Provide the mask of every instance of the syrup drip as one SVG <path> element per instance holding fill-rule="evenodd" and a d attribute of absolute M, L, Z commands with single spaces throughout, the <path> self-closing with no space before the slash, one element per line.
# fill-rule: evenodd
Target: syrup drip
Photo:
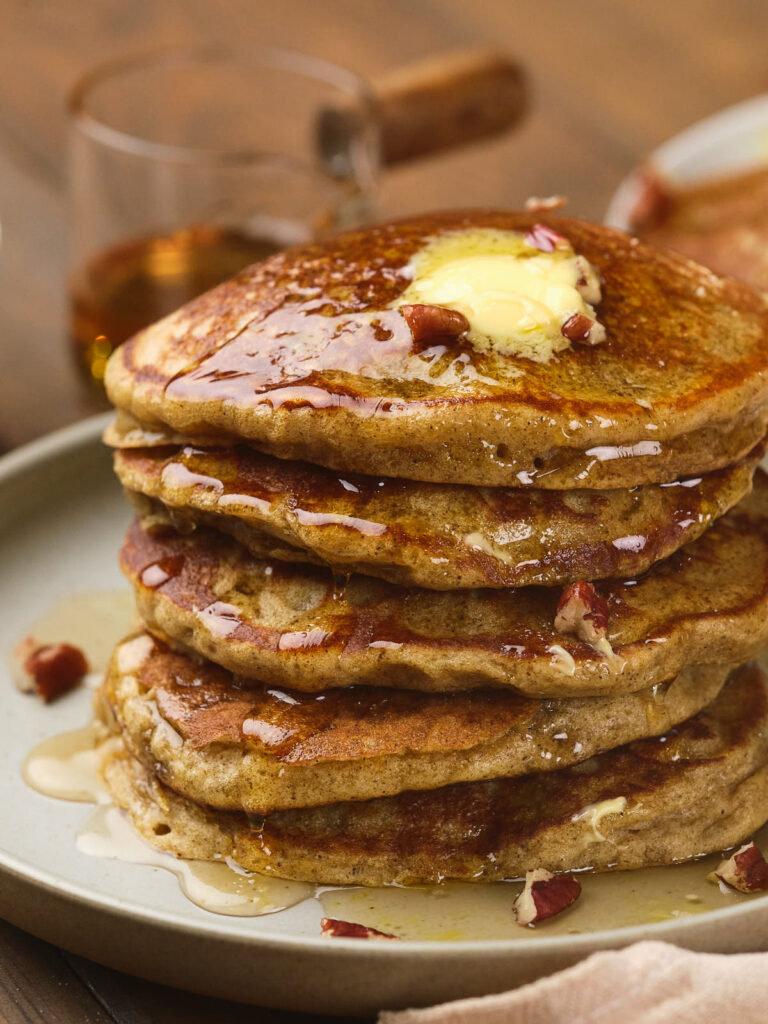
<path fill-rule="evenodd" d="M 331 525 L 343 526 L 352 529 L 366 536 L 379 536 L 387 532 L 387 528 L 385 524 L 373 522 L 352 516 L 334 513 L 319 513 L 296 509 L 294 514 L 301 525 L 320 527 Z"/>
<path fill-rule="evenodd" d="M 142 572 L 140 577 L 142 585 L 153 590 L 158 589 L 171 579 L 175 578 L 182 570 L 184 563 L 184 556 L 171 556 L 148 565 Z"/>
<path fill-rule="evenodd" d="M 216 601 L 201 610 L 198 614 L 199 619 L 214 636 L 221 638 L 229 638 L 234 636 L 241 622 L 240 610 L 234 605 L 220 601 Z"/>
<path fill-rule="evenodd" d="M 208 475 L 194 472 L 181 462 L 171 462 L 164 467 L 161 476 L 163 485 L 170 488 L 193 487 L 199 487 L 217 493 L 221 493 L 225 487 L 221 481 Z"/>
<path fill-rule="evenodd" d="M 99 765 L 107 747 L 114 739 L 104 740 L 104 728 L 94 723 L 83 728 L 51 737 L 35 747 L 24 762 L 22 773 L 27 784 L 44 795 L 63 800 L 98 804 L 78 833 L 76 847 L 84 854 L 161 868 L 175 875 L 185 896 L 198 906 L 214 913 L 236 916 L 259 916 L 287 908 L 313 895 L 314 888 L 307 884 L 265 877 L 244 870 L 232 861 L 210 862 L 181 859 L 153 847 L 138 835 L 122 812 L 114 806 L 99 773 Z"/>
<path fill-rule="evenodd" d="M 182 859 L 152 847 L 140 837 L 120 810 L 113 805 L 96 807 L 78 833 L 76 843 L 78 850 L 87 855 L 124 861 L 162 869 L 175 875 L 184 894 L 195 905 L 214 913 L 232 916 L 260 916 L 288 908 L 312 896 L 315 888 L 305 883 L 287 881 L 258 875 L 243 869 L 231 860 L 212 862 Z"/>
<path fill-rule="evenodd" d="M 98 768 L 103 752 L 99 744 L 103 739 L 104 729 L 95 722 L 80 729 L 55 735 L 38 744 L 27 757 L 22 766 L 22 774 L 25 781 L 30 787 L 47 796 L 70 801 L 102 804 L 109 803 L 111 798 L 100 776 Z"/>

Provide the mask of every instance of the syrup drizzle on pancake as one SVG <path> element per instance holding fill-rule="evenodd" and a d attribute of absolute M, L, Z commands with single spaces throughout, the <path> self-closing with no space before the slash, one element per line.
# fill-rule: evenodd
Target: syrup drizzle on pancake
<path fill-rule="evenodd" d="M 187 445 L 171 450 L 136 449 L 116 453 L 115 469 L 143 515 L 159 522 L 169 521 L 186 533 L 198 525 L 212 525 L 236 538 L 256 555 L 276 550 L 283 561 L 322 563 L 408 585 L 420 585 L 442 590 L 478 586 L 513 587 L 635 575 L 696 537 L 749 490 L 751 474 L 765 447 L 761 444 L 737 465 L 699 477 L 620 492 L 538 490 L 416 483 L 401 479 L 338 474 L 304 463 L 285 462 L 244 447 L 202 450 Z"/>
<path fill-rule="evenodd" d="M 262 319 L 255 319 L 226 344 L 171 379 L 164 389 L 169 398 L 189 400 L 216 400 L 253 404 L 268 403 L 273 409 L 306 405 L 321 409 L 346 405 L 358 411 L 365 406 L 377 414 L 400 414 L 402 403 L 367 397 L 343 379 L 348 375 L 407 380 L 414 389 L 422 382 L 432 388 L 471 390 L 478 383 L 496 387 L 496 381 L 481 372 L 473 349 L 466 343 L 432 344 L 416 351 L 410 329 L 398 309 L 338 313 L 339 306 L 328 299 L 320 302 L 285 302 Z M 326 371 L 341 374 L 338 387 L 323 378 Z"/>
<path fill-rule="evenodd" d="M 560 590 L 545 587 L 440 591 L 402 587 L 356 573 L 340 588 L 329 569 L 255 557 L 236 541 L 204 526 L 189 537 L 169 529 L 157 532 L 132 524 L 120 557 L 123 570 L 134 585 L 143 619 L 159 637 L 169 637 L 240 675 L 296 690 L 315 691 L 353 684 L 440 690 L 513 685 L 528 696 L 543 697 L 629 692 L 662 682 L 690 664 L 741 662 L 755 656 L 766 631 L 765 607 L 768 602 L 768 476 L 759 472 L 751 495 L 720 519 L 699 538 L 636 578 L 599 580 L 596 592 L 608 602 L 609 639 L 618 660 L 606 659 L 581 640 L 559 634 L 553 626 Z M 148 567 L 177 554 L 186 557 L 177 574 L 153 590 L 139 582 Z M 285 651 L 298 652 L 301 657 L 283 657 Z"/>

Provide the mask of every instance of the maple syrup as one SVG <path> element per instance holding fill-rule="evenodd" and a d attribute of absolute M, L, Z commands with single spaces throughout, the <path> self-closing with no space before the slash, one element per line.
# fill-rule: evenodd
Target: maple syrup
<path fill-rule="evenodd" d="M 516 882 L 476 883 L 443 882 L 439 886 L 374 888 L 350 887 L 327 889 L 318 894 L 326 916 L 373 927 L 412 941 L 529 940 L 656 924 L 736 906 L 745 901 L 760 898 L 761 894 L 744 895 L 712 883 L 707 878 L 723 857 L 717 853 L 701 859 L 672 866 L 578 875 L 582 888 L 581 896 L 569 910 L 533 927 L 519 927 L 515 922 L 512 903 L 522 886 Z M 763 850 L 768 842 L 768 829 L 764 828 L 754 837 Z"/>
<path fill-rule="evenodd" d="M 71 339 L 78 359 L 94 381 L 102 381 L 107 359 L 113 350 L 136 332 L 175 310 L 190 300 L 231 277 L 248 265 L 266 258 L 283 248 L 274 240 L 263 237 L 252 237 L 239 231 L 208 225 L 198 225 L 167 235 L 135 239 L 103 250 L 90 260 L 75 277 L 71 286 Z"/>
<path fill-rule="evenodd" d="M 263 876 L 244 869 L 228 858 L 220 861 L 203 861 L 180 858 L 151 846 L 134 830 L 127 817 L 114 805 L 97 806 L 78 832 L 75 846 L 84 854 L 163 869 L 176 876 L 183 893 L 192 903 L 210 912 L 232 916 L 260 916 L 288 908 L 314 895 L 314 885 Z"/>
<path fill-rule="evenodd" d="M 30 787 L 46 796 L 69 801 L 100 804 L 109 803 L 111 799 L 99 772 L 99 765 L 103 752 L 101 746 L 105 739 L 105 729 L 95 722 L 78 729 L 53 735 L 40 743 L 29 754 L 22 765 L 22 776 Z"/>

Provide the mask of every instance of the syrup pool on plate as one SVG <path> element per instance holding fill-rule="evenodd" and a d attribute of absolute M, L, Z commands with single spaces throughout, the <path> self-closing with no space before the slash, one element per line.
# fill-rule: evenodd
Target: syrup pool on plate
<path fill-rule="evenodd" d="M 239 916 L 257 916 L 289 907 L 311 896 L 315 890 L 310 885 L 264 877 L 245 871 L 232 861 L 210 862 L 182 859 L 154 848 L 137 834 L 121 810 L 114 806 L 100 775 L 99 766 L 108 745 L 115 742 L 97 722 L 82 728 L 49 737 L 32 750 L 24 762 L 22 773 L 27 784 L 44 795 L 59 799 L 97 804 L 77 833 L 76 846 L 84 854 L 146 865 L 165 870 L 176 876 L 183 892 L 193 903 L 211 912 Z"/>
<path fill-rule="evenodd" d="M 582 895 L 570 909 L 530 929 L 515 925 L 511 905 L 521 886 L 516 883 L 446 883 L 430 887 L 369 889 L 354 887 L 323 890 L 319 898 L 327 916 L 352 921 L 410 940 L 435 941 L 523 940 L 580 934 L 625 927 L 650 925 L 729 907 L 754 898 L 719 887 L 706 879 L 722 859 L 719 853 L 691 862 L 672 866 L 592 874 L 585 872 L 577 875 L 582 885 Z M 768 828 L 754 837 L 763 850 L 768 844 Z"/>
<path fill-rule="evenodd" d="M 73 593 L 57 601 L 43 615 L 31 622 L 19 642 L 30 636 L 41 644 L 65 642 L 80 648 L 87 658 L 92 676 L 100 676 L 105 670 L 114 647 L 130 631 L 136 616 L 132 592 L 127 588 L 105 589 Z M 6 652 L 12 678 L 18 678 L 20 670 L 19 661 L 13 650 Z"/>
<path fill-rule="evenodd" d="M 185 896 L 198 906 L 214 913 L 235 916 L 260 916 L 293 906 L 314 894 L 314 887 L 309 884 L 265 877 L 243 869 L 230 859 L 219 861 L 187 860 L 154 848 L 140 837 L 120 810 L 113 805 L 97 807 L 82 826 L 76 838 L 77 849 L 88 855 L 125 861 L 163 869 L 175 875 Z"/>

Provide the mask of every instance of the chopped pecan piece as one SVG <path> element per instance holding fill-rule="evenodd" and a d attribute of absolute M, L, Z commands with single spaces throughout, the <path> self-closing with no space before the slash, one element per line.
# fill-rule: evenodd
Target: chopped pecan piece
<path fill-rule="evenodd" d="M 80 649 L 67 643 L 60 643 L 36 645 L 30 638 L 20 649 L 20 655 L 23 659 L 23 668 L 27 685 L 22 688 L 28 692 L 36 692 L 46 703 L 55 700 L 78 685 L 89 670 L 88 662 Z"/>
<path fill-rule="evenodd" d="M 607 626 L 608 606 L 606 600 L 597 594 L 592 583 L 580 580 L 564 588 L 557 607 L 554 623 L 555 630 L 561 634 L 573 635 L 594 647 L 607 639 Z"/>
<path fill-rule="evenodd" d="M 561 325 L 561 333 L 571 341 L 588 346 L 595 346 L 606 340 L 605 330 L 603 326 L 585 315 L 578 313 L 574 313 Z"/>
<path fill-rule="evenodd" d="M 548 226 L 543 224 L 537 223 L 525 234 L 525 242 L 531 247 L 546 253 L 550 253 L 559 248 L 570 248 L 570 244 L 566 238 Z"/>
<path fill-rule="evenodd" d="M 579 273 L 579 277 L 576 284 L 576 288 L 586 303 L 595 306 L 602 300 L 602 290 L 600 280 L 593 266 L 581 255 L 576 255 L 575 259 L 576 267 Z M 604 331 L 602 325 L 598 326 Z"/>
<path fill-rule="evenodd" d="M 590 332 L 595 323 L 590 318 L 578 313 L 574 313 L 561 325 L 561 333 L 571 341 L 590 344 Z"/>
<path fill-rule="evenodd" d="M 398 936 L 387 933 L 355 923 L 328 918 L 322 918 L 321 923 L 322 935 L 330 937 L 383 940 L 399 940 Z"/>
<path fill-rule="evenodd" d="M 754 841 L 753 841 L 744 845 L 729 858 L 722 861 L 709 877 L 714 882 L 720 881 L 740 892 L 747 893 L 768 890 L 768 864 Z"/>
<path fill-rule="evenodd" d="M 555 210 L 566 206 L 568 201 L 563 195 L 554 195 L 547 197 L 541 197 L 533 196 L 528 198 L 525 203 L 525 210 L 532 212 L 539 212 Z"/>
<path fill-rule="evenodd" d="M 526 871 L 524 890 L 515 899 L 514 910 L 517 923 L 522 926 L 529 926 L 562 912 L 577 900 L 581 892 L 581 885 L 573 875 L 567 874 L 556 875 L 543 868 Z"/>
<path fill-rule="evenodd" d="M 399 308 L 411 331 L 414 342 L 419 343 L 435 338 L 444 337 L 455 338 L 469 330 L 470 324 L 466 317 L 459 311 L 435 305 L 425 304 L 407 304 Z"/>

